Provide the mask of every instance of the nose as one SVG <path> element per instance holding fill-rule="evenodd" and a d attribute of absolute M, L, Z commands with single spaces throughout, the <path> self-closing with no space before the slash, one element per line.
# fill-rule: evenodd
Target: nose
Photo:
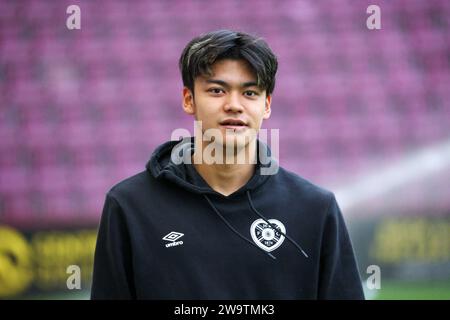
<path fill-rule="evenodd" d="M 240 98 L 239 93 L 231 93 L 225 104 L 224 109 L 227 112 L 238 113 L 242 113 L 244 108 L 239 98 Z"/>

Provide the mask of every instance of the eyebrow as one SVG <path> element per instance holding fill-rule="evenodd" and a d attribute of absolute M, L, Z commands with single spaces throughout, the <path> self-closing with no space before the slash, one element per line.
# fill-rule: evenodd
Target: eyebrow
<path fill-rule="evenodd" d="M 222 80 L 214 79 L 206 79 L 207 84 L 208 83 L 212 83 L 217 84 L 228 88 L 232 87 L 228 83 Z M 258 87 L 258 86 L 257 82 L 253 81 L 249 81 L 251 82 L 245 82 L 240 85 L 243 88 L 254 86 Z"/>

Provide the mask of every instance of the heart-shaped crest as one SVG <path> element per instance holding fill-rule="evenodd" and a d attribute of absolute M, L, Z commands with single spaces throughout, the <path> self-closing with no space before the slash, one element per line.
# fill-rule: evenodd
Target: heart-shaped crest
<path fill-rule="evenodd" d="M 252 224 L 250 228 L 251 237 L 256 244 L 265 251 L 270 252 L 278 248 L 283 242 L 285 237 L 278 231 L 280 231 L 286 235 L 286 228 L 279 220 L 273 219 L 268 220 L 275 228 L 274 230 L 267 222 L 262 219 L 256 219 Z"/>

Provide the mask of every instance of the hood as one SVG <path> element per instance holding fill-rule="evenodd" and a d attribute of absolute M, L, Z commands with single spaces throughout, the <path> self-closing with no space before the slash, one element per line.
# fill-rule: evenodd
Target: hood
<path fill-rule="evenodd" d="M 273 259 L 277 259 L 272 253 L 265 251 L 257 246 L 254 242 L 236 230 L 216 207 L 209 195 L 224 196 L 211 188 L 198 173 L 192 164 L 190 164 L 192 155 L 194 150 L 194 137 L 188 137 L 177 141 L 169 141 L 159 146 L 154 152 L 150 160 L 146 166 L 147 170 L 157 179 L 165 179 L 191 192 L 199 194 L 205 199 L 213 211 L 223 222 L 229 229 L 243 240 L 257 249 L 262 251 Z M 255 172 L 247 184 L 231 195 L 230 197 L 245 194 L 249 205 L 249 209 L 262 219 L 274 230 L 286 238 L 290 242 L 307 258 L 308 256 L 300 246 L 290 237 L 283 232 L 280 228 L 273 224 L 255 208 L 251 196 L 251 192 L 261 186 L 269 180 L 271 176 L 277 174 L 279 167 L 275 159 L 271 158 L 270 151 L 267 145 L 258 140 L 257 143 L 257 160 Z"/>
<path fill-rule="evenodd" d="M 188 137 L 177 141 L 169 141 L 157 147 L 147 164 L 146 169 L 157 179 L 166 179 L 191 192 L 202 194 L 213 194 L 218 195 L 219 193 L 213 190 L 198 173 L 191 163 L 191 156 L 194 150 L 194 137 Z M 235 195 L 256 189 L 265 183 L 270 177 L 278 172 L 279 166 L 277 161 L 271 157 L 271 153 L 269 147 L 258 139 L 257 144 L 257 161 L 255 173 L 245 186 L 238 190 Z"/>

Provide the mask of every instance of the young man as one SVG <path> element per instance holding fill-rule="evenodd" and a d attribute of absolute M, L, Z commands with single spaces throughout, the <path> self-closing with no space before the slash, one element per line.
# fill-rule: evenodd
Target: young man
<path fill-rule="evenodd" d="M 278 166 L 266 145 L 257 139 L 255 134 L 261 127 L 262 121 L 269 118 L 278 60 L 263 40 L 248 34 L 221 29 L 193 39 L 184 49 L 179 62 L 183 80 L 183 110 L 202 123 L 194 138 L 166 142 L 155 150 L 144 171 L 119 183 L 108 192 L 101 220 L 96 249 L 91 298 L 96 299 L 364 299 L 361 283 L 352 247 L 344 221 L 333 194 Z"/>

